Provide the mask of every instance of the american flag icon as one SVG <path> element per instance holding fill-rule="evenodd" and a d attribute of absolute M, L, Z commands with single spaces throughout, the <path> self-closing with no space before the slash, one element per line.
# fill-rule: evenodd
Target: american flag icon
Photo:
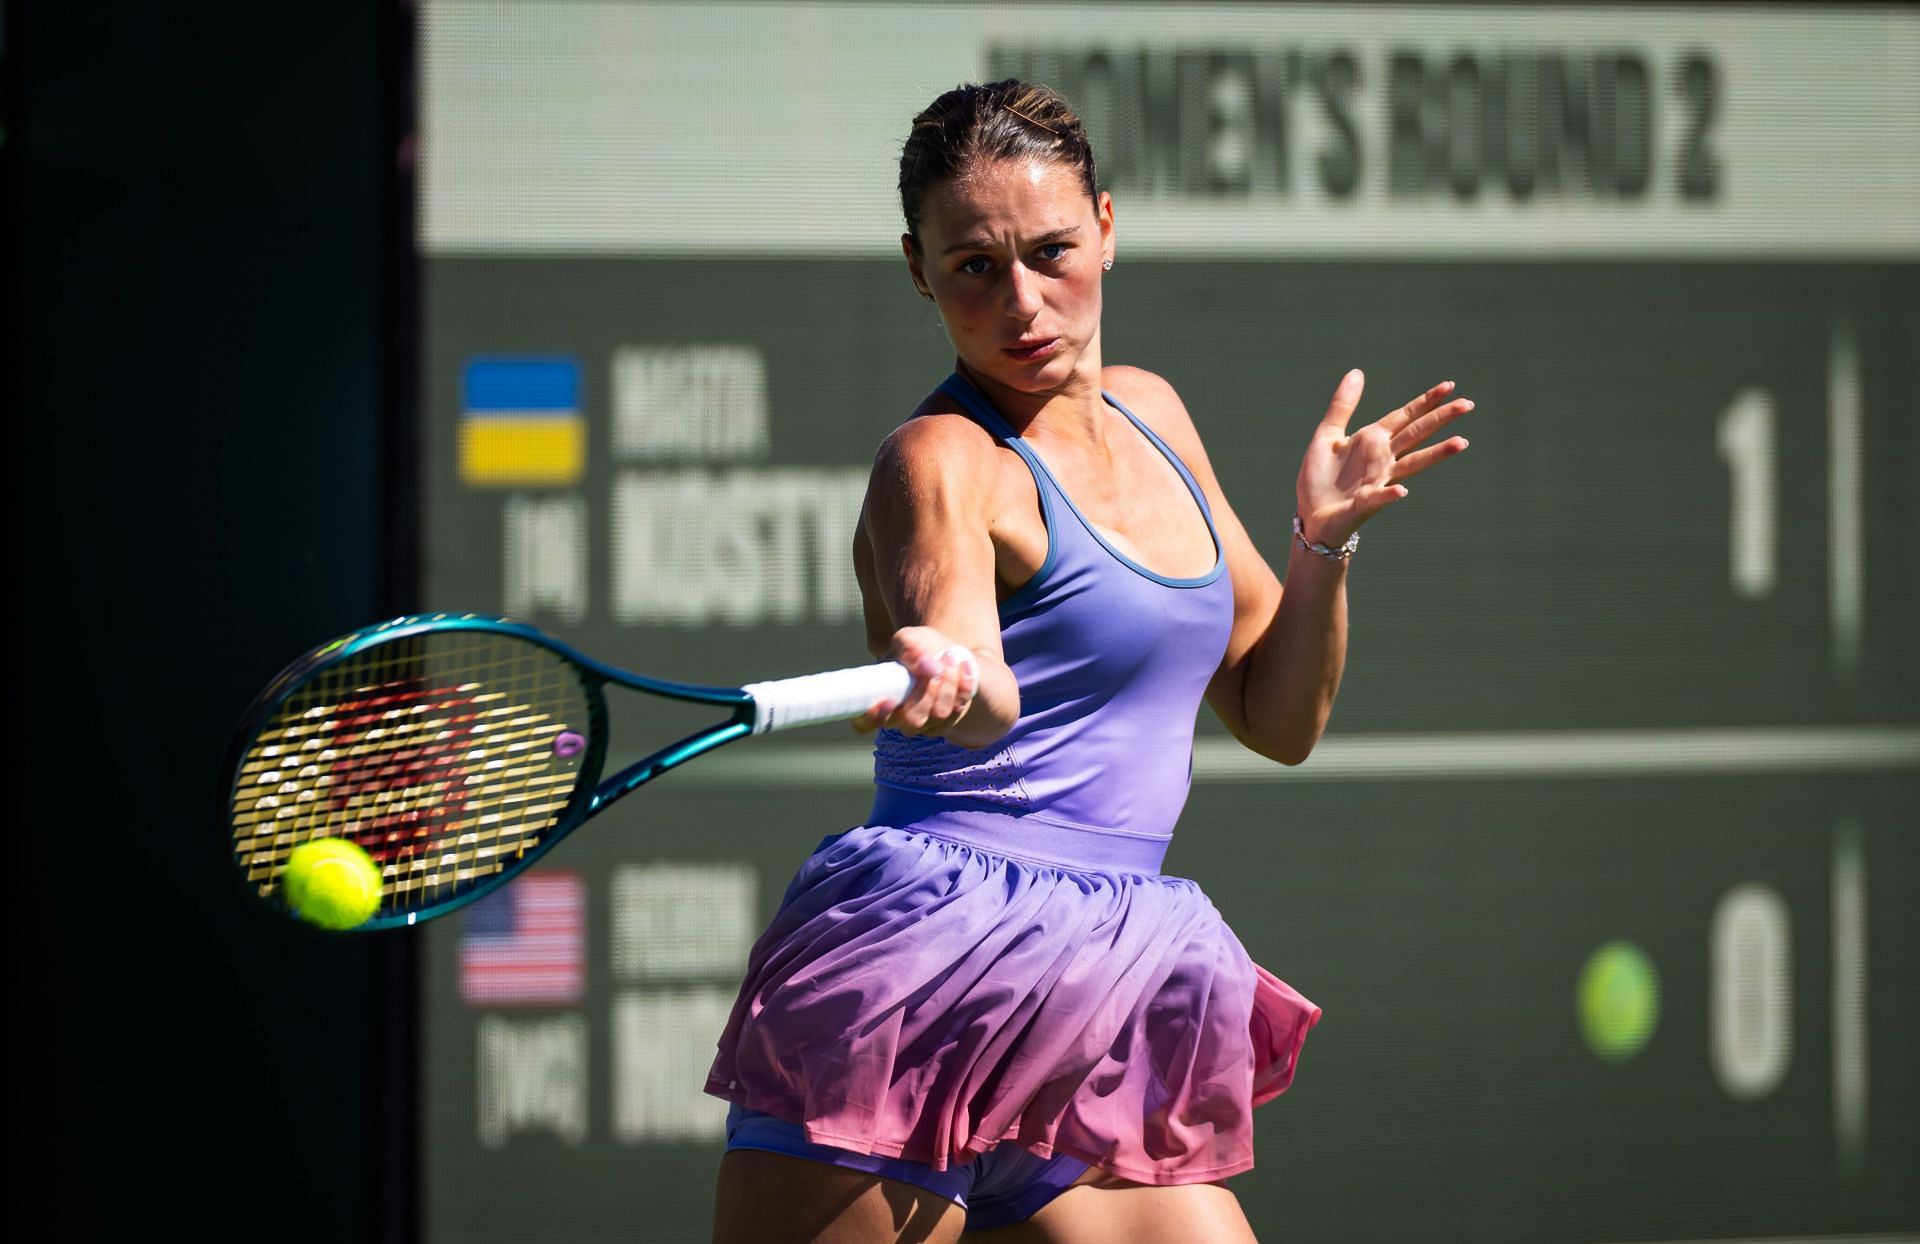
<path fill-rule="evenodd" d="M 577 1005 L 584 995 L 586 884 L 580 873 L 542 872 L 525 875 L 472 905 L 465 914 L 459 952 L 460 989 L 464 1001 L 471 1007 L 532 1007 Z"/>

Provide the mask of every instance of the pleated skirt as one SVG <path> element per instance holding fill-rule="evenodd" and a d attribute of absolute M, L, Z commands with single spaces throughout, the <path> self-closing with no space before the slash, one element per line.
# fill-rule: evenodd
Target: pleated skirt
<path fill-rule="evenodd" d="M 1251 1108 L 1285 1091 L 1321 1009 L 1253 961 L 1196 883 L 1152 870 L 1089 866 L 1114 854 L 1063 833 L 979 834 L 965 828 L 867 825 L 829 839 L 800 868 L 772 922 L 755 945 L 706 1087 L 718 1097 L 799 1123 L 813 1142 L 947 1168 L 1007 1142 L 1044 1157 L 1064 1152 L 1135 1183 L 1168 1184 L 1215 1181 L 1253 1165 Z"/>

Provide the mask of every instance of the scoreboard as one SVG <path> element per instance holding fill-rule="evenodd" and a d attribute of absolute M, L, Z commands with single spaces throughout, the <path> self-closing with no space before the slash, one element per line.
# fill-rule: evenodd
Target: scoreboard
<path fill-rule="evenodd" d="M 1161 372 L 1181 391 L 1254 541 L 1284 570 L 1294 470 L 1333 384 L 1350 365 L 1367 369 L 1366 416 L 1450 377 L 1479 407 L 1460 427 L 1474 444 L 1368 527 L 1352 572 L 1350 665 L 1327 739 L 1291 770 L 1245 753 L 1203 712 L 1191 796 L 1166 867 L 1201 881 L 1256 958 L 1326 1009 L 1290 1091 L 1258 1114 L 1258 1167 L 1232 1183 L 1258 1232 L 1307 1238 L 1615 1241 L 1920 1233 L 1920 824 L 1920 660 L 1916 653 L 1920 349 L 1920 14 L 1880 8 L 1303 6 L 423 4 L 419 43 L 421 605 L 515 613 L 606 659 L 694 681 L 734 682 L 864 659 L 848 546 L 873 447 L 951 367 L 951 349 L 898 262 L 894 157 L 911 113 L 953 83 L 1019 74 L 1060 87 L 1083 113 L 1118 211 L 1119 259 L 1106 281 L 1105 357 Z M 865 813 L 869 756 L 856 738 L 826 728 L 725 753 L 675 774 L 551 855 L 516 901 L 425 928 L 421 1207 L 426 1239 L 706 1239 L 723 1107 L 698 1092 L 750 943 L 811 844 Z M 682 724 L 672 706 L 628 705 L 614 735 L 635 747 Z"/>

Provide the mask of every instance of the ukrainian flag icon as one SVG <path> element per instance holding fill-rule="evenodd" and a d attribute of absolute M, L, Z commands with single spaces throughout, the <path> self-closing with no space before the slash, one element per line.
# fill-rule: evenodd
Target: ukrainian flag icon
<path fill-rule="evenodd" d="M 585 420 L 580 405 L 580 369 L 576 360 L 562 357 L 476 357 L 467 362 L 462 376 L 463 408 L 458 437 L 458 465 L 461 482 L 478 487 L 562 486 L 576 484 L 585 477 Z"/>

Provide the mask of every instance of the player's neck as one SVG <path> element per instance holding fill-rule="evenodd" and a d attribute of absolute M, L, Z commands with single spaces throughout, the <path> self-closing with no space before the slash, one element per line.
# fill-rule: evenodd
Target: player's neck
<path fill-rule="evenodd" d="M 1097 447 L 1104 445 L 1109 426 L 1101 384 L 1101 367 L 1097 343 L 1084 353 L 1066 380 L 1056 387 L 1037 391 L 1021 390 L 993 379 L 959 361 L 956 368 L 980 391 L 1023 438 L 1038 437 L 1048 440 L 1072 442 Z"/>

